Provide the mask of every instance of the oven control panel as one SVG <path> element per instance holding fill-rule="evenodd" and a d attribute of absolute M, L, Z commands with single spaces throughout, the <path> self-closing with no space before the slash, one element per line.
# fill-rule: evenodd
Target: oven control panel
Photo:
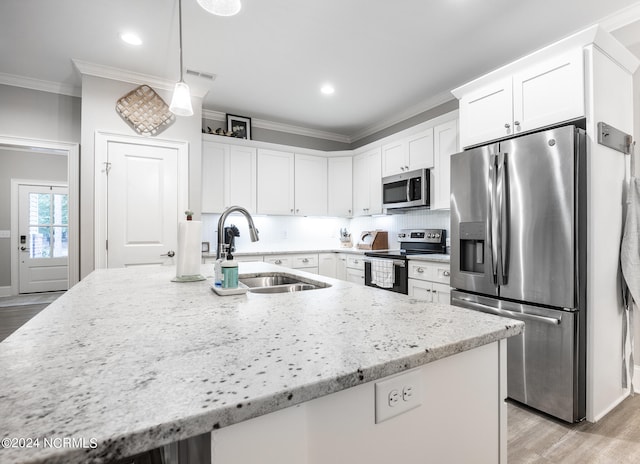
<path fill-rule="evenodd" d="M 444 243 L 446 240 L 446 230 L 442 229 L 402 229 L 397 236 L 399 242 L 409 242 L 440 243 Z"/>

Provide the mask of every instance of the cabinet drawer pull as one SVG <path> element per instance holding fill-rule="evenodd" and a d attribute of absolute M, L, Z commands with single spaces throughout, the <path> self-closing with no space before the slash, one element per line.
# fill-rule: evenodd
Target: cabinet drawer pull
<path fill-rule="evenodd" d="M 279 259 L 278 259 L 273 262 L 276 264 L 280 264 L 283 262 Z"/>
<path fill-rule="evenodd" d="M 511 127 L 509 123 L 505 123 L 504 127 L 507 129 L 509 129 Z"/>
<path fill-rule="evenodd" d="M 450 271 L 446 270 L 444 271 L 443 272 L 443 276 L 448 277 L 450 276 Z"/>
<path fill-rule="evenodd" d="M 305 258 L 303 259 L 302 260 L 303 263 L 307 263 L 310 261 L 306 258 Z"/>
<path fill-rule="evenodd" d="M 419 273 L 423 273 L 424 271 L 425 270 L 421 267 L 419 267 L 415 270 Z"/>

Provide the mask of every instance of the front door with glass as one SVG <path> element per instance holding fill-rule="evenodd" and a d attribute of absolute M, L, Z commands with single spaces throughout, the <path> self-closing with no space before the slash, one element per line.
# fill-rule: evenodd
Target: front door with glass
<path fill-rule="evenodd" d="M 18 237 L 19 257 L 19 292 L 23 293 L 68 290 L 68 190 L 67 186 L 19 185 L 19 233 Z"/>

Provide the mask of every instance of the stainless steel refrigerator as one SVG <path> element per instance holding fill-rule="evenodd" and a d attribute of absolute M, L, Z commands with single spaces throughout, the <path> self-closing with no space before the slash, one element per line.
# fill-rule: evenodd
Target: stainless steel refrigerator
<path fill-rule="evenodd" d="M 580 421 L 585 417 L 586 316 L 586 143 L 584 131 L 576 126 L 569 125 L 481 146 L 451 156 L 451 287 L 451 304 L 525 321 L 524 334 L 507 340 L 508 397 L 568 422 Z"/>

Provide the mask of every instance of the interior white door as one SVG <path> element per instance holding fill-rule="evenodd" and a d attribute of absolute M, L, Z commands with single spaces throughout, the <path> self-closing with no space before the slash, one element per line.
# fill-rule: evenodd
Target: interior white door
<path fill-rule="evenodd" d="M 107 267 L 112 268 L 145 265 L 157 265 L 165 263 L 170 252 L 175 252 L 177 244 L 178 200 L 178 152 L 177 148 L 115 142 L 111 142 L 108 147 L 107 206 Z"/>
<path fill-rule="evenodd" d="M 22 184 L 18 186 L 19 230 L 19 293 L 26 293 L 68 290 L 68 238 L 69 226 L 68 187 L 57 186 L 27 185 Z"/>

